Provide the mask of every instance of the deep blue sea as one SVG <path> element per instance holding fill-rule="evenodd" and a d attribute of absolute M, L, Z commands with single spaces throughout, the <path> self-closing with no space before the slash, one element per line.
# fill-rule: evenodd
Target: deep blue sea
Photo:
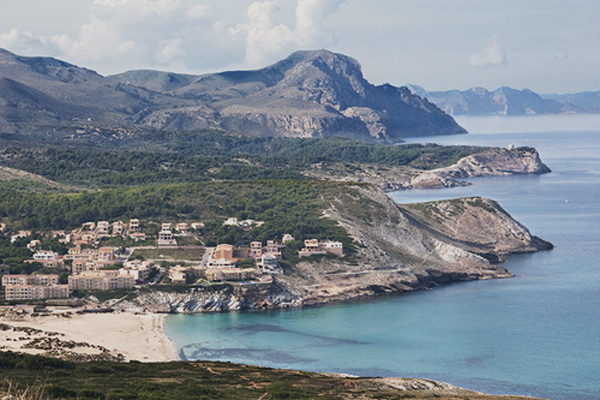
<path fill-rule="evenodd" d="M 345 304 L 291 311 L 261 311 L 169 316 L 165 330 L 179 348 L 183 358 L 221 360 L 275 367 L 346 373 L 364 376 L 400 376 L 430 378 L 485 392 L 529 395 L 555 399 L 600 400 L 600 116 L 560 116 L 459 118 L 458 122 L 473 133 L 440 138 L 422 138 L 411 141 L 457 144 L 534 146 L 553 173 L 537 176 L 517 176 L 473 179 L 470 187 L 404 191 L 389 194 L 398 202 L 404 203 L 465 196 L 480 195 L 496 199 L 506 210 L 535 234 L 554 243 L 555 250 L 509 257 L 504 266 L 517 276 L 510 279 L 458 283 L 433 290 Z"/>

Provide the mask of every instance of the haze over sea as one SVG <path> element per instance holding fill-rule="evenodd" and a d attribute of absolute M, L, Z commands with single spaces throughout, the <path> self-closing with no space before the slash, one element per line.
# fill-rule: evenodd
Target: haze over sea
<path fill-rule="evenodd" d="M 405 203 L 477 195 L 493 198 L 535 234 L 554 243 L 555 250 L 510 257 L 503 266 L 517 276 L 510 279 L 459 283 L 427 291 L 303 310 L 238 312 L 216 314 L 168 316 L 166 331 L 179 348 L 182 358 L 232 361 L 272 367 L 347 373 L 365 376 L 407 376 L 436 379 L 471 389 L 494 393 L 521 394 L 557 399 L 600 399 L 600 115 L 555 115 L 518 117 L 463 117 L 456 120 L 472 134 L 414 139 L 410 142 L 536 147 L 553 172 L 545 175 L 480 178 L 472 180 L 473 186 L 455 188 L 403 191 L 389 194 L 398 202 Z"/>

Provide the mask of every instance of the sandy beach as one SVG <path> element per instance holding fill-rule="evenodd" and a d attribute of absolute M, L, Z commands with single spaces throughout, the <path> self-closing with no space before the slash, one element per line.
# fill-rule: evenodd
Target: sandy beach
<path fill-rule="evenodd" d="M 6 316 L 0 317 L 0 351 L 14 351 L 32 354 L 42 354 L 74 359 L 87 359 L 134 360 L 146 362 L 154 362 L 178 360 L 174 344 L 164 333 L 164 323 L 167 316 L 162 314 L 107 313 L 90 314 L 69 313 L 71 314 L 54 314 L 46 316 Z"/>

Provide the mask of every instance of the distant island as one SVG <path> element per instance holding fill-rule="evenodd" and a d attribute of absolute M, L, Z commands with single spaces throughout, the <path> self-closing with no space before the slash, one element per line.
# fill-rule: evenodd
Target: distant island
<path fill-rule="evenodd" d="M 254 136 L 321 137 L 334 135 L 363 140 L 388 143 L 401 141 L 403 137 L 466 133 L 451 117 L 425 99 L 414 95 L 405 87 L 396 87 L 388 84 L 374 86 L 363 77 L 360 64 L 350 57 L 325 50 L 295 52 L 285 59 L 262 69 L 247 71 L 231 71 L 202 75 L 193 75 L 141 70 L 104 77 L 93 71 L 52 58 L 19 56 L 0 48 L 0 133 L 51 132 L 64 126 L 91 125 L 99 129 L 119 129 L 134 133 L 138 130 L 161 130 L 176 131 L 198 129 L 219 129 Z"/>
<path fill-rule="evenodd" d="M 569 94 L 539 94 L 527 89 L 520 90 L 507 87 L 503 87 L 490 91 L 484 88 L 476 87 L 463 91 L 456 90 L 444 91 L 428 91 L 418 85 L 407 85 L 412 93 L 430 101 L 438 106 L 445 112 L 451 115 L 521 115 L 554 114 L 600 113 L 600 91 L 592 92 L 584 92 Z"/>

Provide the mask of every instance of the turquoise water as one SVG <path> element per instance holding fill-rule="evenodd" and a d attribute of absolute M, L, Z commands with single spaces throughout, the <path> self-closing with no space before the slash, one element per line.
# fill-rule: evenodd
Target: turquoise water
<path fill-rule="evenodd" d="M 522 394 L 558 399 L 600 399 L 600 149 L 600 127 L 578 132 L 552 132 L 550 128 L 534 133 L 473 134 L 421 140 L 448 144 L 527 145 L 536 147 L 554 173 L 538 176 L 523 176 L 473 179 L 472 186 L 448 189 L 403 191 L 390 194 L 397 202 L 411 202 L 472 195 L 484 195 L 498 200 L 505 209 L 537 235 L 554 243 L 555 250 L 509 257 L 504 267 L 518 276 L 511 279 L 461 283 L 429 291 L 304 310 L 168 316 L 166 330 L 179 348 L 182 358 L 221 360 L 275 367 L 347 373 L 366 376 L 409 376 L 436 379 L 472 389 L 495 393 Z M 469 123 L 481 124 L 485 121 L 460 121 L 473 132 Z"/>

